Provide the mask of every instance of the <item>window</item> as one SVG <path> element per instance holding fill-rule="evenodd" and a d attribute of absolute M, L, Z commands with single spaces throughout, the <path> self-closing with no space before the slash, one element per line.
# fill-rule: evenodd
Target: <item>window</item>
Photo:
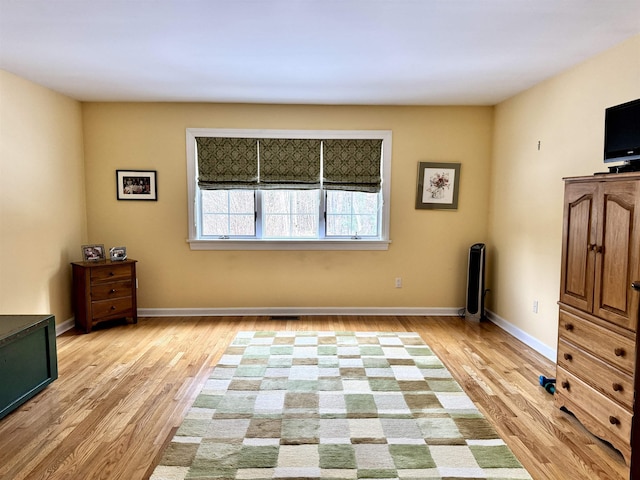
<path fill-rule="evenodd" d="M 189 200 L 189 241 L 192 249 L 387 249 L 388 245 L 391 156 L 391 131 L 295 131 L 187 129 L 187 165 Z"/>

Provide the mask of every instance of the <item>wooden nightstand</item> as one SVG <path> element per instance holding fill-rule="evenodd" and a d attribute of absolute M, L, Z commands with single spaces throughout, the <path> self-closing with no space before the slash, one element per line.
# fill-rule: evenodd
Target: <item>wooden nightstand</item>
<path fill-rule="evenodd" d="M 130 319 L 132 323 L 137 323 L 136 274 L 136 260 L 127 260 L 122 261 L 76 262 L 72 263 L 73 271 L 73 298 L 76 326 L 88 334 L 94 325 L 104 321 L 121 318 Z"/>

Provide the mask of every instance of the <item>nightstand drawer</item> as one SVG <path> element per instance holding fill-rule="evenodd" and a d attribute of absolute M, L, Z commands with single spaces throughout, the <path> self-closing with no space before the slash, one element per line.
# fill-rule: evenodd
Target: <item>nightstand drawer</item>
<path fill-rule="evenodd" d="M 635 341 L 579 317 L 560 310 L 559 323 L 559 338 L 584 348 L 607 363 L 631 373 L 635 370 Z"/>
<path fill-rule="evenodd" d="M 117 282 L 95 285 L 91 290 L 92 301 L 98 301 L 116 298 L 131 296 L 133 282 L 129 280 L 127 281 Z"/>
<path fill-rule="evenodd" d="M 91 272 L 91 284 L 93 284 L 131 279 L 132 273 L 131 265 L 127 264 L 119 265 L 111 264 L 106 266 L 92 269 Z"/>
<path fill-rule="evenodd" d="M 612 367 L 586 352 L 560 339 L 558 346 L 558 365 L 562 366 L 565 370 L 575 375 L 597 390 L 630 410 L 633 408 L 634 392 L 634 386 L 632 377 Z"/>
<path fill-rule="evenodd" d="M 92 306 L 93 312 L 93 321 L 108 318 L 118 318 L 127 316 L 131 316 L 132 310 L 132 297 L 124 297 L 111 300 L 97 302 L 93 302 Z"/>

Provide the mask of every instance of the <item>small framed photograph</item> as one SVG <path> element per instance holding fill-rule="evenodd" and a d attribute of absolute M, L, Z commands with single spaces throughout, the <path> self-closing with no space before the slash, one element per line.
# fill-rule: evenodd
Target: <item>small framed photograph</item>
<path fill-rule="evenodd" d="M 94 262 L 101 261 L 106 259 L 105 254 L 105 250 L 104 245 L 100 244 L 93 244 L 91 245 L 83 245 L 81 248 L 84 262 Z"/>
<path fill-rule="evenodd" d="M 120 247 L 113 247 L 109 249 L 110 257 L 111 261 L 123 261 L 127 259 L 126 247 L 122 246 Z"/>
<path fill-rule="evenodd" d="M 153 170 L 116 170 L 117 200 L 140 200 L 157 201 L 157 171 Z"/>
<path fill-rule="evenodd" d="M 460 172 L 461 163 L 447 163 L 419 162 L 418 167 L 416 202 L 416 209 L 457 209 L 458 205 L 458 196 Z"/>

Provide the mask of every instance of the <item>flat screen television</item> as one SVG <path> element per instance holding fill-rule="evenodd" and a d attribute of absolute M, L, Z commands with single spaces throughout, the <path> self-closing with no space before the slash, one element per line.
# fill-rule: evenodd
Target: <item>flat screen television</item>
<path fill-rule="evenodd" d="M 623 104 L 610 107 L 605 110 L 604 163 L 619 162 L 624 162 L 624 166 L 614 171 L 635 171 L 640 170 L 640 98 Z M 610 167 L 610 169 L 617 167 Z"/>

